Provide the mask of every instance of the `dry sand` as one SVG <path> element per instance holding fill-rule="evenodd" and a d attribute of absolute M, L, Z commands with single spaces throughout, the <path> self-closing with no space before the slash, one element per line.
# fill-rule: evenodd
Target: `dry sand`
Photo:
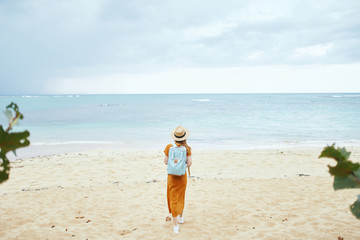
<path fill-rule="evenodd" d="M 12 163 L 10 180 L 0 186 L 1 205 L 0 210 L 0 239 L 172 239 L 332 239 L 336 240 L 339 236 L 347 240 L 360 239 L 360 222 L 351 214 L 349 207 L 360 193 L 360 189 L 335 191 L 332 187 L 333 178 L 327 173 L 327 164 L 335 165 L 332 159 L 317 159 L 322 148 L 315 147 L 305 148 L 250 150 L 193 150 L 193 164 L 186 194 L 186 204 L 184 214 L 185 223 L 180 226 L 180 233 L 176 236 L 172 230 L 171 222 L 165 221 L 168 216 L 166 198 L 166 174 L 162 151 L 140 151 L 96 150 L 18 160 Z M 360 159 L 360 147 L 348 147 L 353 161 Z"/>

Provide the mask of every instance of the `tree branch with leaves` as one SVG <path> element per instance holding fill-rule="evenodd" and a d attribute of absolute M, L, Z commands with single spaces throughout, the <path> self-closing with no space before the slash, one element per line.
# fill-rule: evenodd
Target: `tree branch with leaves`
<path fill-rule="evenodd" d="M 10 162 L 6 155 L 11 151 L 16 155 L 16 150 L 19 148 L 26 147 L 30 145 L 30 141 L 27 139 L 30 135 L 29 131 L 17 132 L 12 132 L 13 126 L 17 124 L 20 119 L 23 119 L 24 116 L 20 112 L 18 107 L 16 103 L 11 102 L 11 104 L 6 107 L 5 115 L 6 115 L 9 121 L 9 124 L 6 130 L 4 130 L 2 125 L 0 125 L 0 162 L 1 160 L 0 167 L 0 183 L 2 183 L 7 180 L 8 180 L 10 171 Z"/>
<path fill-rule="evenodd" d="M 336 166 L 332 166 L 328 165 L 329 173 L 334 177 L 334 181 L 333 186 L 334 190 L 347 189 L 360 188 L 360 164 L 351 162 L 349 159 L 351 152 L 347 152 L 345 148 L 338 148 L 340 147 L 335 148 L 335 144 L 325 147 L 318 158 L 328 157 L 326 158 L 333 158 L 337 162 Z M 356 218 L 360 219 L 360 195 L 358 195 L 358 199 L 350 206 L 351 213 L 356 216 Z"/>

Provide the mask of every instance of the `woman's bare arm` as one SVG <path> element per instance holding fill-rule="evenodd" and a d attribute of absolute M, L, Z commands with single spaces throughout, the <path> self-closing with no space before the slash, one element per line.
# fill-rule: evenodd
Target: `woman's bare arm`
<path fill-rule="evenodd" d="M 168 157 L 166 156 L 165 155 L 164 162 L 166 166 L 168 162 Z"/>
<path fill-rule="evenodd" d="M 192 163 L 192 158 L 193 157 L 189 156 L 187 158 L 187 166 L 190 167 L 191 167 Z"/>

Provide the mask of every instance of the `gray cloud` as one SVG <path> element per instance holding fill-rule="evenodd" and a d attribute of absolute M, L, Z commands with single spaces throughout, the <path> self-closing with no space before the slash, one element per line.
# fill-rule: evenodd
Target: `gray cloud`
<path fill-rule="evenodd" d="M 42 1 L 0 1 L 0 50 L 1 54 L 0 63 L 1 84 L 6 83 L 7 88 L 0 89 L 0 94 L 25 91 L 28 87 L 20 88 L 32 82 L 31 86 L 37 87 L 33 91 L 41 92 L 41 87 L 46 80 L 62 77 L 82 77 L 112 73 L 134 73 L 174 67 L 226 67 L 286 64 L 294 65 L 313 64 L 345 64 L 359 62 L 360 12 L 360 2 L 356 0 L 334 1 L 224 1 L 131 1 Z M 320 51 L 326 49 L 324 54 L 311 54 L 311 51 Z M 299 50 L 303 49 L 303 54 L 297 54 Z"/>

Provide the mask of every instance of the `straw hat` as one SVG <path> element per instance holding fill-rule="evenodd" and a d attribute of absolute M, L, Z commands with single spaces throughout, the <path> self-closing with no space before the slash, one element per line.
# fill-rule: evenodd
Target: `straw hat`
<path fill-rule="evenodd" d="M 190 133 L 188 129 L 181 126 L 179 126 L 171 132 L 171 138 L 176 141 L 181 141 L 186 140 L 189 136 Z"/>

